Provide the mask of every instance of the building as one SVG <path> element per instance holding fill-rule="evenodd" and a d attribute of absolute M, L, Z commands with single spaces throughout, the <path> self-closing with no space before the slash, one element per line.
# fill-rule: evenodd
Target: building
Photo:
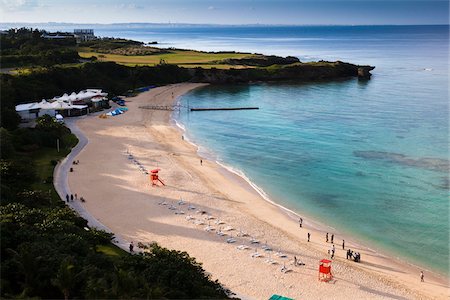
<path fill-rule="evenodd" d="M 101 89 L 88 89 L 80 91 L 79 93 L 65 94 L 59 97 L 55 97 L 49 100 L 43 100 L 40 102 L 36 102 L 16 105 L 16 111 L 24 121 L 33 120 L 43 115 L 47 114 L 54 117 L 56 114 L 60 114 L 64 116 L 78 116 L 86 114 L 89 112 L 89 107 L 100 108 L 105 108 L 109 106 L 109 101 L 107 98 L 107 93 L 103 93 Z"/>
<path fill-rule="evenodd" d="M 78 43 L 81 42 L 97 39 L 96 38 L 94 34 L 94 30 L 92 29 L 74 29 L 74 35 Z"/>

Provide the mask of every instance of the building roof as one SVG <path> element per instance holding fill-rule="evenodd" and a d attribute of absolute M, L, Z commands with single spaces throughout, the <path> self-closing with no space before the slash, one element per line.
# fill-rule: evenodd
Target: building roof
<path fill-rule="evenodd" d="M 16 105 L 16 111 L 25 111 L 33 109 L 38 109 L 40 108 L 38 104 L 38 102 L 32 102 L 34 103 L 29 103 Z"/>

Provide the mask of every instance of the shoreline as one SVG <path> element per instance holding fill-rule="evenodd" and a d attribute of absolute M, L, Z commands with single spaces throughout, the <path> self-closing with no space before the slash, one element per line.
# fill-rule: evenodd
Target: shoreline
<path fill-rule="evenodd" d="M 448 293 L 448 287 L 439 280 L 433 283 L 431 274 L 425 278 L 431 282 L 423 286 L 427 292 L 416 290 L 418 273 L 407 277 L 397 265 L 386 267 L 383 260 L 394 259 L 377 257 L 366 250 L 361 250 L 363 263 L 359 264 L 342 259 L 342 250 L 338 250 L 334 263 L 337 281 L 336 285 L 328 285 L 324 295 L 317 280 L 317 257 L 327 258 L 326 250 L 331 244 L 325 244 L 320 232 L 308 229 L 310 217 L 304 221 L 305 227 L 299 229 L 296 220 L 285 222 L 289 216 L 276 204 L 269 204 L 253 191 L 246 181 L 236 175 L 246 186 L 237 186 L 233 180 L 223 178 L 224 168 L 212 161 L 206 159 L 201 167 L 198 163 L 198 152 L 193 145 L 183 142 L 178 130 L 170 121 L 168 112 L 144 111 L 133 102 L 157 100 L 170 105 L 176 99 L 168 93 L 173 90 L 178 96 L 200 85 L 190 84 L 178 84 L 159 88 L 128 99 L 132 110 L 123 115 L 105 120 L 94 118 L 80 119 L 80 129 L 88 135 L 89 142 L 84 151 L 79 154 L 81 163 L 85 162 L 92 163 L 87 171 L 82 165 L 70 174 L 69 183 L 71 190 L 81 191 L 87 200 L 85 207 L 89 212 L 118 236 L 127 240 L 156 241 L 163 246 L 185 251 L 204 264 L 204 269 L 234 292 L 256 298 L 266 297 L 270 293 L 280 293 L 288 296 L 312 299 L 328 294 L 345 298 L 351 295 L 366 298 L 377 298 L 397 295 L 406 298 L 438 298 Z M 308 265 L 304 268 L 294 267 L 293 273 L 279 276 L 278 267 L 272 267 L 248 256 L 242 257 L 237 249 L 230 250 L 230 246 L 210 233 L 206 233 L 180 216 L 169 215 L 166 208 L 155 203 L 165 199 L 174 203 L 179 197 L 214 212 L 218 217 L 237 229 L 237 224 L 250 231 L 263 243 L 265 238 L 291 257 L 283 261 L 288 264 L 296 252 Z M 140 160 L 145 161 L 149 168 L 155 165 L 162 168 L 161 177 L 169 186 L 161 188 L 148 188 L 148 179 L 138 175 L 125 158 L 125 149 L 129 149 Z M 311 244 L 305 241 L 306 230 L 313 232 Z M 302 283 L 300 293 L 294 288 L 300 278 Z M 246 274 L 249 268 L 255 270 L 256 274 Z M 353 248 L 353 238 L 345 242 Z M 181 187 L 169 185 L 173 182 L 180 183 Z M 88 188 L 93 184 L 97 185 L 95 190 Z M 215 253 L 205 253 L 205 243 L 207 249 Z M 402 290 L 405 283 L 408 292 Z M 404 276 L 400 281 L 395 279 Z M 239 274 L 238 278 L 232 274 Z"/>
<path fill-rule="evenodd" d="M 297 222 L 300 217 L 303 218 L 303 224 L 308 225 L 315 230 L 324 233 L 331 231 L 340 236 L 347 242 L 349 242 L 359 248 L 363 248 L 380 256 L 387 259 L 392 259 L 401 264 L 406 264 L 410 267 L 416 269 L 421 269 L 443 280 L 447 280 L 450 284 L 450 276 L 440 272 L 432 267 L 420 264 L 419 262 L 415 262 L 399 253 L 385 249 L 379 246 L 372 245 L 370 241 L 362 241 L 353 233 L 349 231 L 335 228 L 325 223 L 324 220 L 318 220 L 316 216 L 312 216 L 307 214 L 298 212 L 293 208 L 289 208 L 271 199 L 269 195 L 262 188 L 252 181 L 248 177 L 243 170 L 237 169 L 230 165 L 228 165 L 224 162 L 219 160 L 216 154 L 212 150 L 208 149 L 203 153 L 200 152 L 201 146 L 186 137 L 187 130 L 184 124 L 180 123 L 172 113 L 170 122 L 174 128 L 181 132 L 185 136 L 184 140 L 197 148 L 197 154 L 200 158 L 211 160 L 223 168 L 222 172 L 228 176 L 236 176 L 243 181 L 241 184 L 245 184 L 269 204 L 280 209 L 292 222 Z M 176 99 L 176 103 L 180 104 L 180 99 Z"/>

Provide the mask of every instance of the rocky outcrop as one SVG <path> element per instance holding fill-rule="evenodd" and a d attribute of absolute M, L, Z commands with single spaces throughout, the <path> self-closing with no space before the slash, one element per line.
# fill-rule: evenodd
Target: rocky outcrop
<path fill-rule="evenodd" d="M 285 57 L 273 56 L 260 55 L 256 56 L 251 56 L 238 59 L 227 59 L 216 62 L 221 64 L 238 65 L 253 66 L 260 67 L 266 67 L 274 65 L 287 65 L 295 63 L 300 63 L 300 61 L 297 57 L 289 56 Z"/>
<path fill-rule="evenodd" d="M 371 71 L 376 67 L 368 66 L 359 66 L 358 69 L 358 78 L 363 79 L 370 79 L 371 75 L 373 75 L 369 72 Z"/>
<path fill-rule="evenodd" d="M 299 81 L 332 80 L 359 76 L 359 70 L 362 68 L 368 72 L 375 68 L 370 66 L 360 66 L 339 61 L 335 62 L 330 62 L 321 61 L 310 63 L 299 63 L 283 66 L 273 66 L 269 68 L 226 69 L 203 69 L 199 68 L 191 70 L 192 81 L 198 82 L 217 83 L 243 83 L 255 81 L 288 81 L 286 80 Z"/>

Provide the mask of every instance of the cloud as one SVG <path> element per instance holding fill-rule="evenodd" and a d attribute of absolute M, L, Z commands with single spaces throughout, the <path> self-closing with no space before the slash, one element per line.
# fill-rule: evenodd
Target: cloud
<path fill-rule="evenodd" d="M 0 6 L 1 10 L 8 11 L 25 11 L 32 10 L 40 6 L 37 0 L 0 0 Z"/>

